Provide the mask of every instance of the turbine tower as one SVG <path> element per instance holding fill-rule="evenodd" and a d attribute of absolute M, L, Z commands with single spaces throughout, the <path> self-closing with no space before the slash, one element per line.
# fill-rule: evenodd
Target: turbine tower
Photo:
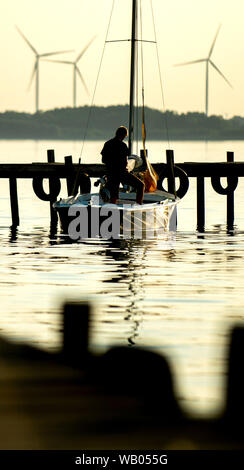
<path fill-rule="evenodd" d="M 61 51 L 51 52 L 40 54 L 37 51 L 24 35 L 17 25 L 16 28 L 22 37 L 34 53 L 36 58 L 35 62 L 30 81 L 28 89 L 29 89 L 35 76 L 36 80 L 36 91 L 35 102 L 36 112 L 40 111 L 39 110 L 39 60 L 43 57 L 59 54 L 67 52 L 72 52 L 71 50 L 65 51 Z"/>
<path fill-rule="evenodd" d="M 49 62 L 65 64 L 72 65 L 73 67 L 73 105 L 74 109 L 76 107 L 77 99 L 77 81 L 76 79 L 78 74 L 78 78 L 79 77 L 87 93 L 89 93 L 86 84 L 77 64 L 91 44 L 95 38 L 94 36 L 82 50 L 77 57 L 75 61 L 57 60 L 44 60 Z"/>
<path fill-rule="evenodd" d="M 223 74 L 213 62 L 211 59 L 211 57 L 216 41 L 221 25 L 219 25 L 212 44 L 208 55 L 207 58 L 195 60 L 193 61 L 177 64 L 174 66 L 180 66 L 204 62 L 206 63 L 206 81 L 205 102 L 205 113 L 207 117 L 208 115 L 209 101 L 209 65 L 211 65 L 222 77 L 228 84 L 231 88 L 233 88 L 229 81 L 227 79 Z"/>

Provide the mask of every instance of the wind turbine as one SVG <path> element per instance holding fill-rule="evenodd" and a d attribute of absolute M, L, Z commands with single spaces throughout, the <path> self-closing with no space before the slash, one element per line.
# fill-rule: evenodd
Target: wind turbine
<path fill-rule="evenodd" d="M 64 51 L 49 52 L 47 53 L 39 54 L 32 44 L 27 39 L 17 25 L 16 28 L 22 37 L 34 53 L 36 57 L 35 63 L 34 66 L 31 77 L 28 89 L 29 89 L 35 76 L 36 78 L 36 94 L 35 98 L 36 110 L 37 113 L 39 110 L 39 60 L 40 58 L 49 56 L 63 53 L 68 52 L 72 52 L 72 50 Z"/>
<path fill-rule="evenodd" d="M 209 94 L 209 64 L 217 71 L 228 84 L 231 88 L 233 88 L 229 81 L 227 79 L 214 63 L 212 62 L 211 57 L 216 41 L 221 25 L 219 25 L 212 44 L 208 55 L 207 58 L 195 60 L 193 61 L 177 64 L 174 66 L 179 66 L 198 63 L 202 62 L 206 62 L 206 87 L 205 106 L 205 110 L 206 116 L 208 116 L 208 112 Z"/>
<path fill-rule="evenodd" d="M 74 61 L 58 60 L 45 60 L 44 58 L 45 61 L 58 63 L 72 65 L 73 67 L 73 106 L 75 109 L 76 105 L 76 98 L 77 94 L 76 93 L 77 83 L 76 79 L 77 75 L 78 75 L 87 93 L 89 93 L 86 84 L 77 64 L 91 44 L 95 38 L 95 35 L 82 50 Z"/>

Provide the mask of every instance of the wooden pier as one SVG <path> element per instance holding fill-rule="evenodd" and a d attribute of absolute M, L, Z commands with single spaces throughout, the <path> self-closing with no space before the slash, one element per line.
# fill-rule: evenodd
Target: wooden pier
<path fill-rule="evenodd" d="M 234 162 L 234 152 L 227 152 L 227 161 L 218 163 L 194 162 L 187 162 L 174 164 L 174 155 L 172 150 L 166 151 L 167 163 L 158 163 L 152 164 L 159 176 L 158 187 L 177 194 L 180 198 L 184 197 L 188 190 L 190 178 L 196 178 L 197 218 L 196 226 L 198 231 L 204 231 L 205 225 L 205 178 L 210 178 L 213 189 L 219 194 L 226 196 L 227 206 L 226 226 L 228 230 L 232 230 L 234 225 L 234 193 L 238 185 L 238 177 L 244 177 L 244 162 Z M 64 163 L 56 163 L 55 160 L 54 150 L 48 150 L 47 155 L 48 163 L 16 164 L 0 164 L 0 178 L 5 178 L 9 179 L 12 224 L 13 228 L 20 224 L 19 215 L 17 183 L 18 179 L 27 178 L 33 180 L 33 188 L 34 192 L 40 199 L 50 202 L 51 224 L 57 221 L 56 214 L 52 207 L 53 202 L 55 202 L 60 194 L 60 179 L 66 179 L 67 183 L 67 194 L 70 195 L 78 174 L 80 179 L 77 183 L 86 187 L 86 193 L 90 186 L 89 178 L 100 178 L 104 173 L 105 167 L 101 164 L 72 164 L 72 156 L 67 156 Z M 49 193 L 45 193 L 43 186 L 43 179 L 49 179 Z M 227 184 L 224 188 L 221 183 L 221 177 L 227 177 Z M 175 178 L 179 178 L 179 188 L 175 191 Z M 163 186 L 165 178 L 168 180 L 168 187 Z"/>

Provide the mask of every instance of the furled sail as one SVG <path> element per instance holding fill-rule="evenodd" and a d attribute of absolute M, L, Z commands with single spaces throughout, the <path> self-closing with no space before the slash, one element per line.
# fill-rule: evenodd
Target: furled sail
<path fill-rule="evenodd" d="M 146 131 L 144 117 L 144 107 L 143 105 L 143 109 L 142 114 L 143 112 L 142 121 L 142 137 L 144 154 L 145 160 L 147 167 L 147 168 L 143 176 L 143 180 L 145 185 L 145 192 L 154 192 L 157 188 L 157 182 L 159 177 L 158 176 L 156 172 L 153 168 L 151 164 L 148 159 L 146 150 L 145 146 L 146 136 Z"/>

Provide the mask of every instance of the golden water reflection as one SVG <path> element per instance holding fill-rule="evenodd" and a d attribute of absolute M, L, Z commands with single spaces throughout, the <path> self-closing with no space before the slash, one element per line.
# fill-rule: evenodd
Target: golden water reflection
<path fill-rule="evenodd" d="M 0 252 L 1 260 L 0 272 L 1 310 L 0 326 L 1 332 L 24 341 L 32 342 L 40 347 L 51 349 L 59 349 L 61 338 L 60 310 L 64 300 L 89 298 L 96 306 L 91 326 L 91 349 L 100 353 L 113 345 L 118 344 L 148 348 L 166 356 L 169 361 L 174 374 L 177 395 L 183 407 L 198 414 L 220 413 L 224 398 L 226 362 L 226 349 L 230 327 L 237 322 L 243 321 L 244 314 L 242 300 L 244 235 L 240 232 L 231 237 L 221 228 L 205 234 L 187 233 L 182 232 L 156 240 L 123 240 L 119 241 L 89 240 L 77 243 L 70 243 L 58 234 L 51 238 L 48 230 L 37 227 L 31 231 L 19 229 L 14 235 L 2 227 Z"/>

